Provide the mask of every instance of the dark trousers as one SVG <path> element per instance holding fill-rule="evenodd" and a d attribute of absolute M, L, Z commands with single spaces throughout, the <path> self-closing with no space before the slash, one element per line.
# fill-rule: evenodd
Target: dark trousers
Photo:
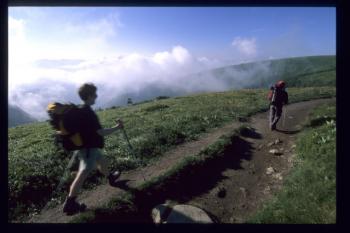
<path fill-rule="evenodd" d="M 274 129 L 276 128 L 276 124 L 277 124 L 282 114 L 282 106 L 270 105 L 269 123 L 269 125 L 270 129 Z"/>

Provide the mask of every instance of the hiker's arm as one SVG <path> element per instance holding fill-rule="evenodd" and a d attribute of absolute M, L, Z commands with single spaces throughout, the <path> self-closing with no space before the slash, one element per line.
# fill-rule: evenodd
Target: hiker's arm
<path fill-rule="evenodd" d="M 118 128 L 116 127 L 111 127 L 113 128 L 109 128 L 101 129 L 97 130 L 97 133 L 102 136 L 107 136 L 115 132 L 115 130 L 116 132 Z"/>
<path fill-rule="evenodd" d="M 118 129 L 123 128 L 123 123 L 120 121 L 118 121 L 117 125 L 113 127 L 109 128 L 106 128 L 97 130 L 97 133 L 102 136 L 107 136 L 113 133 L 118 130 Z"/>

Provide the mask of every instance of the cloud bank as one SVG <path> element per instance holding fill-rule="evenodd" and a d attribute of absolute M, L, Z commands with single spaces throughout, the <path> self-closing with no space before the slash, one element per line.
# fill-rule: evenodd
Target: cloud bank
<path fill-rule="evenodd" d="M 226 65 L 216 60 L 211 60 L 205 57 L 196 58 L 185 48 L 179 45 L 174 47 L 169 51 L 158 52 L 150 56 L 136 53 L 123 56 L 111 57 L 106 57 L 93 60 L 65 59 L 45 59 L 37 60 L 30 65 L 26 66 L 22 65 L 22 69 L 17 70 L 12 70 L 12 75 L 19 75 L 24 78 L 22 83 L 20 78 L 12 83 L 9 78 L 9 103 L 17 106 L 41 120 L 46 118 L 45 108 L 49 102 L 54 101 L 79 103 L 80 102 L 77 92 L 78 87 L 85 82 L 92 82 L 96 84 L 98 88 L 98 98 L 95 107 L 104 106 L 118 96 L 128 93 L 140 93 L 145 87 L 154 86 L 176 90 L 182 90 L 190 92 L 200 86 L 205 91 L 204 84 L 199 85 L 188 79 L 186 79 L 187 75 Z M 217 89 L 217 81 L 206 78 L 205 85 L 208 89 Z M 31 82 L 25 82 L 27 76 Z"/>
<path fill-rule="evenodd" d="M 198 58 L 192 55 L 189 50 L 180 45 L 175 45 L 169 50 L 156 52 L 150 55 L 135 52 L 124 55 L 117 54 L 118 49 L 112 46 L 109 41 L 117 36 L 120 28 L 125 27 L 115 13 L 92 20 L 90 19 L 86 22 L 63 21 L 54 32 L 61 31 L 65 36 L 58 38 L 48 33 L 47 40 L 39 40 L 30 36 L 29 31 L 33 30 L 32 20 L 16 19 L 10 16 L 8 21 L 9 27 L 9 104 L 17 106 L 40 120 L 47 119 L 46 109 L 47 103 L 55 101 L 80 103 L 77 91 L 80 85 L 86 82 L 92 82 L 97 85 L 99 98 L 96 103 L 96 107 L 105 107 L 117 97 L 131 93 L 142 95 L 145 88 L 155 87 L 159 90 L 165 89 L 170 90 L 184 90 L 188 92 L 197 88 L 190 80 L 183 78 L 189 74 L 222 66 L 223 62 L 203 57 Z M 46 15 L 36 15 L 43 21 Z"/>
<path fill-rule="evenodd" d="M 41 121 L 47 118 L 46 110 L 47 104 L 54 101 L 80 103 L 79 97 L 77 93 L 79 86 L 86 82 L 93 82 L 98 88 L 98 98 L 94 107 L 106 107 L 117 102 L 116 100 L 128 96 L 150 98 L 154 95 L 168 93 L 173 94 L 206 91 L 223 91 L 233 87 L 227 86 L 227 81 L 218 79 L 215 75 L 205 71 L 233 64 L 232 62 L 209 58 L 204 56 L 197 57 L 187 48 L 180 44 L 169 47 L 169 49 L 148 54 L 136 52 L 124 54 L 118 53 L 118 48 L 109 41 L 117 38 L 121 28 L 126 27 L 119 19 L 118 15 L 112 14 L 84 22 L 64 21 L 52 33 L 63 32 L 58 39 L 53 35 L 47 35 L 48 40 L 40 40 L 34 39 L 26 32 L 31 30 L 30 21 L 9 17 L 9 103 L 19 107 Z M 234 55 L 245 60 L 254 59 L 257 54 L 256 38 L 235 37 L 231 44 L 236 50 Z M 225 75 L 229 77 L 235 76 L 239 83 L 238 88 L 248 81 L 247 75 L 251 70 L 247 73 L 227 71 Z M 202 75 L 195 74 L 202 71 Z"/>
<path fill-rule="evenodd" d="M 123 26 L 117 18 L 103 18 L 88 24 L 65 24 L 64 30 L 73 35 L 80 35 L 83 39 L 77 44 L 73 37 L 67 45 L 60 43 L 48 45 L 32 42 L 26 33 L 26 21 L 9 17 L 9 104 L 17 106 L 41 121 L 47 119 L 46 108 L 49 103 L 54 101 L 80 103 L 80 99 L 77 93 L 79 86 L 86 82 L 93 82 L 98 88 L 98 98 L 94 107 L 109 107 L 118 103 L 127 104 L 124 100 L 127 96 L 138 98 L 152 98 L 158 95 L 169 95 L 184 94 L 203 91 L 223 91 L 230 88 L 225 81 L 219 79 L 209 72 L 203 72 L 201 76 L 196 73 L 233 64 L 232 63 L 206 57 L 197 57 L 182 45 L 176 45 L 165 51 L 159 51 L 149 55 L 136 52 L 124 55 L 115 53 L 116 49 L 109 45 L 108 40 L 119 33 L 113 25 Z M 238 55 L 246 60 L 256 55 L 257 51 L 254 38 L 248 39 L 236 37 L 232 44 L 238 51 Z M 245 75 L 237 72 L 228 71 L 227 76 L 234 75 L 242 86 L 246 80 Z"/>

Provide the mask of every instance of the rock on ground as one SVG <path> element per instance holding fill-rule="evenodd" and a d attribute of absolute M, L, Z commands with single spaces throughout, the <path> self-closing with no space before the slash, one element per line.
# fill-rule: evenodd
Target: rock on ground
<path fill-rule="evenodd" d="M 154 222 L 154 223 L 158 224 L 163 223 L 214 223 L 205 211 L 197 207 L 189 205 L 181 205 L 183 204 L 173 206 L 166 204 L 160 204 L 155 207 L 152 211 L 152 218 Z"/>

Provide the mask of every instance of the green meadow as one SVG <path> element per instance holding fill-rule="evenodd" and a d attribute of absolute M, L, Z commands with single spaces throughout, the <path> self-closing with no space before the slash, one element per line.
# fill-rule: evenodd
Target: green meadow
<path fill-rule="evenodd" d="M 228 122 L 241 120 L 254 114 L 268 109 L 267 89 L 243 89 L 245 90 L 211 93 L 205 93 L 174 98 L 162 98 L 147 102 L 126 107 L 118 107 L 102 110 L 97 112 L 103 127 L 112 127 L 116 118 L 123 118 L 128 136 L 136 154 L 136 158 L 129 152 L 126 141 L 121 133 L 117 133 L 106 138 L 104 152 L 111 163 L 111 168 L 125 170 L 134 169 L 145 164 L 152 163 L 166 151 L 179 144 L 196 139 L 201 134 L 212 128 L 221 126 Z M 9 219 L 41 209 L 48 201 L 52 193 L 56 188 L 66 168 L 70 157 L 53 144 L 53 131 L 47 122 L 42 122 L 9 128 L 8 143 Z M 295 102 L 319 98 L 327 98 L 336 96 L 336 87 L 309 87 L 305 88 L 289 88 L 290 102 Z M 84 188 L 92 188 L 101 183 L 101 176 L 96 176 L 92 174 Z M 62 199 L 65 195 L 72 177 L 68 177 L 63 187 L 63 191 L 59 193 L 57 198 Z"/>
<path fill-rule="evenodd" d="M 258 81 L 248 88 L 223 92 L 201 93 L 178 97 L 159 96 L 153 99 L 133 104 L 126 107 L 115 106 L 110 108 L 97 110 L 97 114 L 103 127 L 110 127 L 114 125 L 114 121 L 119 118 L 123 120 L 126 132 L 134 149 L 136 157 L 131 154 L 123 134 L 119 132 L 105 138 L 105 145 L 103 152 L 109 160 L 111 169 L 131 170 L 154 162 L 162 156 L 165 152 L 182 143 L 193 140 L 210 129 L 235 121 L 242 121 L 246 118 L 256 113 L 268 110 L 269 103 L 267 99 L 268 85 L 279 79 L 284 79 L 287 83 L 290 103 L 321 98 L 328 98 L 336 96 L 335 56 L 316 56 L 312 57 L 291 58 L 244 64 L 213 70 L 212 74 L 227 83 L 238 84 L 234 76 L 227 76 L 229 69 L 244 71 L 255 70 L 251 78 Z M 8 128 L 8 181 L 9 221 L 19 219 L 33 212 L 37 212 L 47 204 L 53 205 L 61 200 L 66 196 L 69 185 L 73 178 L 65 171 L 71 156 L 54 144 L 54 131 L 47 122 L 40 122 Z M 84 189 L 92 189 L 103 182 L 101 174 L 94 172 L 84 184 Z M 56 189 L 60 181 L 64 181 L 61 191 Z M 268 68 L 268 72 L 258 69 L 262 65 Z"/>

